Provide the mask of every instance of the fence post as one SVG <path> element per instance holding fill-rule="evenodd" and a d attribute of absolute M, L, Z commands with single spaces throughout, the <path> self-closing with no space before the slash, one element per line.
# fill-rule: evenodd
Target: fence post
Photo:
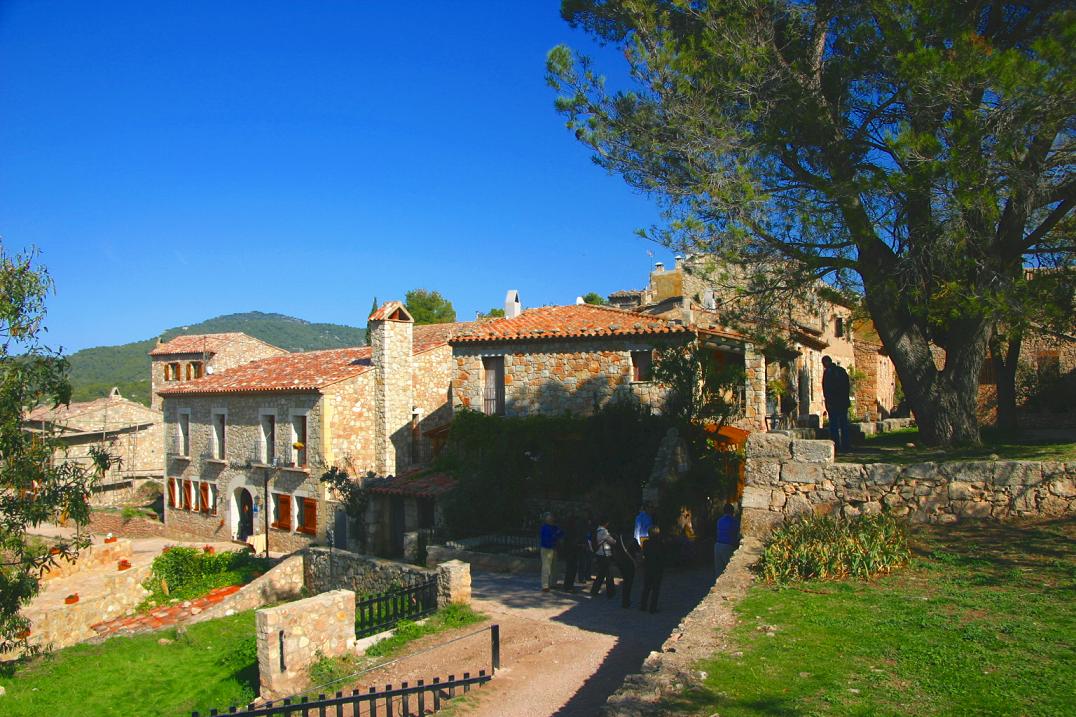
<path fill-rule="evenodd" d="M 499 625 L 495 624 L 490 627 L 491 637 L 491 654 L 492 672 L 495 673 L 500 667 L 500 640 Z"/>

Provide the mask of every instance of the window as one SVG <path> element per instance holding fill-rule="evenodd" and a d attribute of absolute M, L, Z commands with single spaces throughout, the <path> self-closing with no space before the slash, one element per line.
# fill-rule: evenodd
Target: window
<path fill-rule="evenodd" d="M 200 361 L 193 361 L 186 364 L 186 380 L 192 380 L 200 378 L 204 375 L 204 364 Z"/>
<path fill-rule="evenodd" d="M 211 484 L 202 481 L 199 485 L 200 508 L 202 513 L 209 513 L 211 509 Z"/>
<path fill-rule="evenodd" d="M 275 519 L 272 524 L 272 527 L 283 530 L 291 531 L 291 495 L 273 493 L 272 498 L 274 515 Z"/>
<path fill-rule="evenodd" d="M 293 415 L 291 419 L 292 435 L 292 462 L 295 467 L 305 467 L 307 464 L 307 414 Z"/>
<path fill-rule="evenodd" d="M 651 381 L 652 355 L 652 351 L 632 351 L 630 355 L 632 368 L 632 380 L 638 382 Z"/>
<path fill-rule="evenodd" d="M 842 338 L 845 333 L 844 318 L 839 316 L 835 317 L 834 326 L 834 336 L 837 338 Z"/>
<path fill-rule="evenodd" d="M 297 513 L 297 531 L 302 533 L 314 535 L 317 531 L 317 502 L 315 498 L 300 497 L 296 497 Z"/>
<path fill-rule="evenodd" d="M 187 411 L 179 413 L 178 420 L 178 427 L 179 431 L 178 440 L 178 453 L 182 456 L 190 456 L 190 413 Z"/>
<path fill-rule="evenodd" d="M 164 367 L 164 377 L 165 381 L 177 381 L 180 377 L 180 364 L 177 362 L 166 363 Z"/>
<path fill-rule="evenodd" d="M 212 417 L 213 433 L 213 458 L 224 461 L 226 453 L 226 414 L 223 412 L 215 412 Z"/>
<path fill-rule="evenodd" d="M 483 357 L 484 390 L 483 399 L 483 412 L 489 415 L 505 415 L 505 377 L 504 356 Z"/>
<path fill-rule="evenodd" d="M 267 464 L 272 464 L 275 457 L 275 432 L 276 424 L 275 415 L 269 414 L 261 415 L 261 429 L 262 453 L 263 462 Z"/>

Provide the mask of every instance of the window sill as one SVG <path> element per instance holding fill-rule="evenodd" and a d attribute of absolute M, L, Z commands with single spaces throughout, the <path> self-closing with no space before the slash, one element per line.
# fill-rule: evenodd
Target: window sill
<path fill-rule="evenodd" d="M 637 380 L 633 379 L 628 382 L 632 385 L 649 384 L 653 383 L 653 379 Z"/>
<path fill-rule="evenodd" d="M 290 534 L 293 532 L 289 526 L 285 526 L 271 525 L 271 529 L 280 533 Z"/>
<path fill-rule="evenodd" d="M 297 529 L 295 533 L 311 536 L 316 536 L 316 530 Z"/>
<path fill-rule="evenodd" d="M 303 466 L 285 465 L 280 467 L 282 471 L 301 473 L 309 475 L 310 471 L 308 466 Z"/>
<path fill-rule="evenodd" d="M 215 458 L 209 458 L 205 459 L 205 463 L 220 465 L 222 466 L 227 465 L 227 461 L 225 459 Z"/>
<path fill-rule="evenodd" d="M 185 461 L 189 462 L 191 459 L 190 455 L 184 454 L 170 454 L 169 457 L 170 459 L 175 460 Z"/>

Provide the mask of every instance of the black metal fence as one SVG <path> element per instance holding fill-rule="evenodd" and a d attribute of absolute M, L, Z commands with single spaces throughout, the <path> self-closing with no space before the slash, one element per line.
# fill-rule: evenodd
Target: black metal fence
<path fill-rule="evenodd" d="M 356 636 L 360 638 L 391 629 L 402 619 L 416 620 L 433 613 L 437 610 L 437 578 L 433 577 L 426 581 L 410 587 L 398 589 L 367 597 L 356 602 Z"/>
<path fill-rule="evenodd" d="M 468 692 L 471 686 L 484 684 L 493 678 L 482 669 L 475 678 L 465 672 L 460 679 L 451 674 L 445 682 L 435 677 L 428 685 L 421 679 L 413 686 L 405 682 L 395 689 L 391 684 L 379 691 L 373 687 L 364 693 L 354 689 L 349 696 L 337 691 L 333 698 L 322 694 L 312 700 L 306 697 L 294 700 L 287 698 L 277 703 L 271 702 L 258 706 L 252 703 L 241 711 L 235 706 L 222 713 L 215 709 L 209 712 L 210 717 L 222 714 L 240 717 L 324 717 L 328 716 L 341 717 L 394 717 L 398 715 L 418 717 L 440 711 L 443 703 L 459 694 Z M 201 713 L 193 712 L 191 717 L 201 717 Z"/>

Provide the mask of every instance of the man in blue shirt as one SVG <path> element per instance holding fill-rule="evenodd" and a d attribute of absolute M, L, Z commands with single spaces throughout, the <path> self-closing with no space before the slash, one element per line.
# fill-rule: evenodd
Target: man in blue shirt
<path fill-rule="evenodd" d="M 739 538 L 739 526 L 734 514 L 734 507 L 727 503 L 724 507 L 724 514 L 717 522 L 716 542 L 714 548 L 714 555 L 715 575 L 720 576 L 729 562 Z"/>
<path fill-rule="evenodd" d="M 564 536 L 563 531 L 555 525 L 552 513 L 547 512 L 544 516 L 544 521 L 540 531 L 541 584 L 543 592 L 549 592 L 553 578 L 556 546 Z"/>
<path fill-rule="evenodd" d="M 634 537 L 640 546 L 644 546 L 649 535 L 649 531 L 653 523 L 652 519 L 648 512 L 644 504 L 635 519 L 634 532 Z"/>

